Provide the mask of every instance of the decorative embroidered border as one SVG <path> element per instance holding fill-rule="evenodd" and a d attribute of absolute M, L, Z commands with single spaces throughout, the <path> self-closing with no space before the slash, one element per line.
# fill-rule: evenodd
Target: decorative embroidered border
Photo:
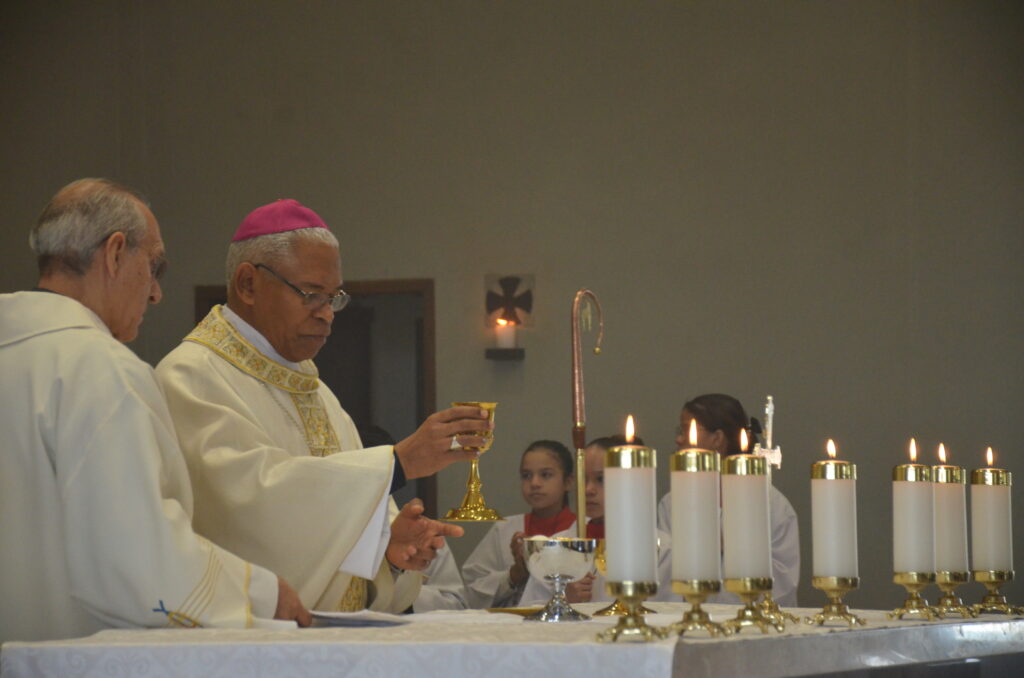
<path fill-rule="evenodd" d="M 318 392 L 319 384 L 318 373 L 312 361 L 304 361 L 302 365 L 309 368 L 311 373 L 298 372 L 285 367 L 265 356 L 240 335 L 230 323 L 223 318 L 221 306 L 217 304 L 185 339 L 206 346 L 242 371 L 263 382 L 289 393 L 299 414 L 303 432 L 310 454 L 314 456 L 326 456 L 341 450 L 341 446 Z"/>
<path fill-rule="evenodd" d="M 290 393 L 308 393 L 317 391 L 319 383 L 317 370 L 312 361 L 304 361 L 302 365 L 309 368 L 310 373 L 294 371 L 266 357 L 242 337 L 229 322 L 224 319 L 221 312 L 221 305 L 213 307 L 206 317 L 183 339 L 207 346 L 244 372 Z"/>

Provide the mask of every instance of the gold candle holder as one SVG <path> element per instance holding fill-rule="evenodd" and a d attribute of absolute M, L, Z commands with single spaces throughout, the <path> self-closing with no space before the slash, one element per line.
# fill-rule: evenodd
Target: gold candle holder
<path fill-rule="evenodd" d="M 918 616 L 929 621 L 939 618 L 938 610 L 932 606 L 919 594 L 927 585 L 936 582 L 936 573 L 904 572 L 896 572 L 893 577 L 894 583 L 903 586 L 909 594 L 902 607 L 895 609 L 886 616 L 890 618 L 898 618 L 902 619 L 905 615 L 910 616 Z"/>
<path fill-rule="evenodd" d="M 606 543 L 605 539 L 598 539 L 594 563 L 596 568 L 602 577 L 606 576 L 607 569 L 606 550 Z M 620 616 L 626 614 L 628 611 L 624 604 L 619 599 L 615 599 L 611 604 L 592 613 L 592 616 Z M 645 606 L 641 606 L 640 612 L 644 614 L 654 613 L 655 611 Z"/>
<path fill-rule="evenodd" d="M 940 617 L 945 617 L 959 614 L 962 618 L 970 618 L 978 616 L 969 607 L 965 606 L 960 597 L 955 594 L 955 589 L 961 585 L 968 582 L 970 577 L 968 572 L 957 572 L 941 571 L 936 573 L 936 585 L 944 592 L 937 602 L 936 608 Z"/>
<path fill-rule="evenodd" d="M 1006 583 L 1014 579 L 1014 571 L 973 571 L 975 581 L 982 583 L 986 588 L 988 592 L 983 598 L 981 603 L 973 605 L 971 608 L 975 615 L 990 613 L 1010 615 L 1024 614 L 1024 606 L 1015 606 L 1008 604 L 1005 596 L 999 593 L 999 589 Z"/>
<path fill-rule="evenodd" d="M 672 624 L 666 629 L 670 633 L 676 633 L 681 636 L 688 631 L 705 630 L 713 637 L 720 635 L 729 635 L 733 631 L 720 624 L 713 622 L 707 612 L 700 607 L 709 595 L 719 592 L 721 588 L 721 582 L 717 580 L 673 580 L 673 591 L 685 597 L 686 601 L 692 605 L 689 611 L 685 612 L 681 621 Z"/>
<path fill-rule="evenodd" d="M 737 595 L 744 603 L 736 617 L 723 622 L 723 626 L 731 632 L 740 633 L 745 627 L 756 626 L 764 633 L 768 633 L 768 627 L 772 627 L 781 633 L 784 629 L 783 623 L 766 615 L 756 601 L 761 594 L 772 589 L 773 581 L 769 576 L 760 578 L 748 578 L 728 579 L 724 580 L 726 590 Z"/>
<path fill-rule="evenodd" d="M 479 473 L 479 464 L 478 459 L 474 458 L 471 463 L 466 492 L 461 505 L 448 511 L 445 517 L 446 520 L 458 522 L 493 522 L 503 520 L 502 516 L 494 509 L 487 505 L 482 493 L 482 483 Z M 491 402 L 467 401 L 451 403 L 453 407 L 466 406 L 487 410 L 489 422 L 493 422 L 497 403 Z M 466 448 L 476 450 L 481 453 L 486 452 L 491 446 L 493 442 L 493 430 L 485 431 L 471 431 L 467 432 L 484 438 L 484 445 L 478 448 Z"/>
<path fill-rule="evenodd" d="M 761 610 L 766 617 L 775 621 L 785 626 L 786 622 L 799 623 L 799 617 L 782 609 L 774 599 L 770 590 L 764 593 L 763 598 L 760 603 Z"/>
<path fill-rule="evenodd" d="M 626 611 L 619 619 L 616 626 L 596 634 L 599 642 L 615 642 L 619 640 L 638 642 L 649 642 L 667 637 L 668 629 L 647 625 L 642 609 L 643 601 L 657 592 L 657 582 L 608 582 L 606 586 L 608 593 L 616 597 L 623 605 Z"/>
<path fill-rule="evenodd" d="M 814 576 L 812 580 L 812 586 L 822 591 L 830 599 L 821 612 L 805 619 L 805 623 L 823 625 L 828 622 L 835 621 L 846 622 L 849 626 L 866 625 L 866 620 L 853 614 L 842 600 L 843 595 L 859 587 L 859 577 L 820 577 Z"/>

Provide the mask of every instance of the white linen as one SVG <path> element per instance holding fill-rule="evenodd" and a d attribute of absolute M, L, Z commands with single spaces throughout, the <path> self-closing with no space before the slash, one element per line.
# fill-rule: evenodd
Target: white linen
<path fill-rule="evenodd" d="M 0 369 L 4 387 L 0 392 L 0 503 L 0 640 L 76 637 L 110 626 L 167 626 L 172 614 L 182 622 L 241 627 L 253 624 L 253 615 L 272 617 L 277 603 L 277 578 L 272 572 L 251 565 L 195 534 L 191 528 L 192 491 L 167 408 L 151 368 L 113 337 L 98 316 L 74 299 L 44 291 L 0 295 Z"/>
<path fill-rule="evenodd" d="M 789 501 L 773 484 L 769 486 L 769 502 L 771 534 L 773 597 L 780 606 L 791 607 L 797 606 L 797 590 L 800 572 L 800 556 L 799 529 L 797 516 Z M 665 494 L 658 504 L 658 529 L 671 535 L 671 494 Z M 738 596 L 724 591 L 708 597 L 709 602 L 720 603 L 740 603 Z"/>
<path fill-rule="evenodd" d="M 469 604 L 471 608 L 512 607 L 517 605 L 522 591 L 512 586 L 509 580 L 509 571 L 514 562 L 510 545 L 514 534 L 525 530 L 524 513 L 506 517 L 504 521 L 496 522 L 481 540 L 463 564 L 462 575 L 469 598 Z"/>
<path fill-rule="evenodd" d="M 392 477 L 393 448 L 387 445 L 363 450 L 355 426 L 328 387 L 315 377 L 315 368 L 307 361 L 301 373 L 290 371 L 285 364 L 276 369 L 279 374 L 313 381 L 316 400 L 343 451 L 313 457 L 302 427 L 305 422 L 288 392 L 246 371 L 205 345 L 186 340 L 163 359 L 155 370 L 166 396 L 196 493 L 195 524 L 197 531 L 280 574 L 296 588 L 304 604 L 313 609 L 336 610 L 354 573 L 373 580 L 371 609 L 396 612 L 406 609 L 416 597 L 421 576 L 413 572 L 393 580 L 383 556 L 388 542 L 390 518 L 397 510 L 388 496 Z M 267 363 L 268 358 L 240 339 L 232 347 L 249 353 L 246 358 Z M 225 320 L 217 329 L 245 338 Z M 359 571 L 339 571 L 343 564 Z"/>

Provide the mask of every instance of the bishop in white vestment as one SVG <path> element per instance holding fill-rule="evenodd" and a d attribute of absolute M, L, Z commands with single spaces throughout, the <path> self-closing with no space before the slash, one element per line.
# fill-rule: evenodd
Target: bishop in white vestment
<path fill-rule="evenodd" d="M 397 509 L 390 497 L 393 484 L 413 467 L 410 456 L 400 465 L 399 445 L 363 449 L 353 422 L 319 376 L 311 359 L 325 342 L 334 313 L 344 305 L 337 242 L 315 212 L 289 199 L 256 209 L 242 223 L 229 250 L 229 305 L 215 308 L 156 368 L 196 490 L 196 531 L 279 573 L 295 586 L 304 604 L 322 610 L 370 609 L 398 612 L 406 610 L 417 597 L 422 576 L 415 572 L 396 573 L 384 558 Z M 455 432 L 471 430 L 464 423 L 430 421 L 432 448 L 450 464 L 449 440 Z M 461 534 L 461 529 L 422 519 L 423 524 L 434 524 L 451 536 Z M 436 538 L 418 567 L 424 566 L 444 540 Z"/>

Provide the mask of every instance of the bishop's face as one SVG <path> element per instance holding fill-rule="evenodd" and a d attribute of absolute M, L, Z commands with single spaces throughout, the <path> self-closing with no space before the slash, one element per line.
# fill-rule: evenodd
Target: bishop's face
<path fill-rule="evenodd" d="M 261 268 L 254 271 L 253 290 L 252 323 L 282 357 L 295 363 L 315 357 L 330 335 L 334 314 L 329 303 L 311 307 L 301 295 L 279 278 L 284 279 L 305 292 L 333 294 L 340 290 L 342 282 L 339 252 L 336 247 L 323 242 L 298 240 L 294 243 L 291 256 L 279 262 L 269 264 L 276 276 Z"/>

